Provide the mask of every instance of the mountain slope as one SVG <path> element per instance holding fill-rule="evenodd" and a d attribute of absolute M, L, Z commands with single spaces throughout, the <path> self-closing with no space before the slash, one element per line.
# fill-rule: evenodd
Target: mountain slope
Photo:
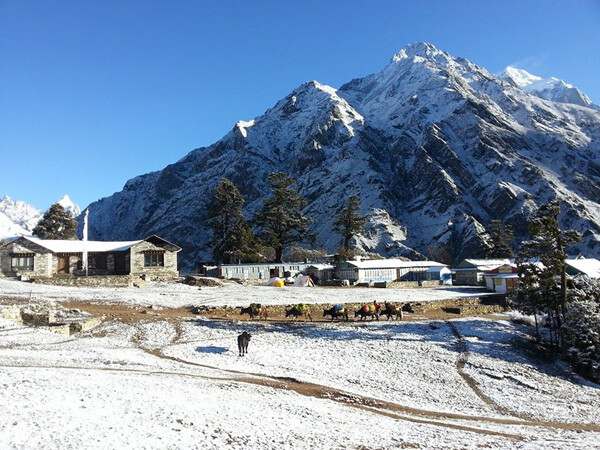
<path fill-rule="evenodd" d="M 37 210 L 34 206 L 22 201 L 14 201 L 6 195 L 0 202 L 0 238 L 11 237 L 21 235 L 30 235 L 33 229 L 42 216 L 41 212 Z"/>
<path fill-rule="evenodd" d="M 574 86 L 554 77 L 543 79 L 524 70 L 508 66 L 500 75 L 504 79 L 513 81 L 519 87 L 525 91 L 541 98 L 562 103 L 569 103 L 596 109 L 600 109 L 600 107 L 593 104 L 591 100 L 582 92 Z"/>
<path fill-rule="evenodd" d="M 350 195 L 359 193 L 364 213 L 371 214 L 366 234 L 356 242 L 366 249 L 388 256 L 401 255 L 417 258 L 431 246 L 445 245 L 456 257 L 479 255 L 488 238 L 484 228 L 493 219 L 502 219 L 514 225 L 517 236 L 525 236 L 525 220 L 537 205 L 558 196 L 565 204 L 560 224 L 583 231 L 585 239 L 578 248 L 591 257 L 600 255 L 600 113 L 592 108 L 546 100 L 525 92 L 513 82 L 493 74 L 463 58 L 455 58 L 429 44 L 418 43 L 401 50 L 381 72 L 348 82 L 338 90 L 315 82 L 304 83 L 262 115 L 249 122 L 239 121 L 227 135 L 211 146 L 196 149 L 165 169 L 129 180 L 122 191 L 90 205 L 90 237 L 96 239 L 134 239 L 154 232 L 183 246 L 184 265 L 191 267 L 196 260 L 210 259 L 210 237 L 202 222 L 203 207 L 219 178 L 225 176 L 235 182 L 247 200 L 245 212 L 249 218 L 269 194 L 266 184 L 267 173 L 281 170 L 297 180 L 298 189 L 310 202 L 305 212 L 314 218 L 318 244 L 334 251 L 341 238 L 331 233 L 333 216 Z"/>

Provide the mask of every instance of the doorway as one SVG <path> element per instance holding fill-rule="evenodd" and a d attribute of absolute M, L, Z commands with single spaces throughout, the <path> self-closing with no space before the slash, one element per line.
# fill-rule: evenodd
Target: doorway
<path fill-rule="evenodd" d="M 59 275 L 68 275 L 70 271 L 69 268 L 69 256 L 58 256 L 57 259 L 57 272 L 55 272 Z"/>

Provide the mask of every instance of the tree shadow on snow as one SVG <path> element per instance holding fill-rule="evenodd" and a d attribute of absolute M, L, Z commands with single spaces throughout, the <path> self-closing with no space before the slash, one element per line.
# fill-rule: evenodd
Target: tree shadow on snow
<path fill-rule="evenodd" d="M 541 345 L 535 340 L 533 333 L 536 331 L 531 327 L 510 322 L 475 319 L 452 321 L 467 342 L 467 349 L 472 354 L 477 354 L 491 358 L 532 367 L 540 373 L 558 378 L 576 385 L 586 385 L 591 387 L 600 388 L 600 386 L 583 379 L 570 368 L 569 364 L 561 359 L 559 352 Z"/>

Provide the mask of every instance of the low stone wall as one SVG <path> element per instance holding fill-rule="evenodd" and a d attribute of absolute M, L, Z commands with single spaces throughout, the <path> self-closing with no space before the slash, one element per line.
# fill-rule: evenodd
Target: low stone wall
<path fill-rule="evenodd" d="M 424 287 L 428 288 L 437 287 L 443 284 L 438 280 L 425 280 L 420 282 L 416 281 L 395 281 L 388 284 L 387 288 L 413 288 Z"/>
<path fill-rule="evenodd" d="M 33 277 L 29 280 L 39 284 L 64 286 L 100 287 L 140 287 L 146 285 L 147 281 L 143 280 L 141 277 L 128 275 L 107 275 L 105 276 L 81 276 L 59 277 Z"/>

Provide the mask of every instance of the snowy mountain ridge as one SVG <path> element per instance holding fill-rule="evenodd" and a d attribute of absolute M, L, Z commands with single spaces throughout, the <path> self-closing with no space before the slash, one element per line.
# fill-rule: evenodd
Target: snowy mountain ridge
<path fill-rule="evenodd" d="M 42 213 L 33 206 L 23 201 L 14 201 L 6 195 L 0 202 L 0 239 L 3 238 L 24 235 L 30 235 L 33 229 L 42 216 Z"/>
<path fill-rule="evenodd" d="M 480 255 L 489 238 L 485 229 L 494 218 L 512 224 L 519 239 L 526 236 L 526 218 L 542 203 L 558 197 L 563 203 L 561 226 L 580 230 L 585 237 L 577 249 L 588 256 L 600 256 L 600 113 L 593 108 L 543 99 L 525 92 L 514 82 L 493 74 L 464 58 L 456 58 L 430 44 L 418 43 L 399 51 L 381 72 L 355 79 L 336 89 L 314 81 L 302 84 L 260 116 L 248 121 L 240 121 L 221 140 L 207 147 L 199 148 L 162 170 L 133 178 L 125 184 L 123 191 L 90 204 L 90 236 L 94 239 L 135 239 L 153 232 L 182 245 L 184 265 L 211 258 L 210 235 L 202 220 L 206 200 L 222 175 L 235 182 L 246 200 L 245 213 L 250 218 L 269 194 L 266 178 L 270 172 L 283 171 L 296 180 L 298 190 L 309 202 L 305 212 L 316 220 L 313 226 L 318 245 L 334 251 L 341 238 L 332 232 L 333 217 L 350 195 L 359 194 L 363 213 L 370 215 L 365 236 L 355 239 L 360 247 L 387 256 L 422 257 L 431 246 L 445 246 L 455 257 Z"/>
<path fill-rule="evenodd" d="M 0 239 L 4 238 L 27 235 L 32 235 L 33 230 L 39 221 L 43 217 L 43 213 L 34 206 L 28 203 L 19 200 L 15 201 L 6 195 L 0 202 Z M 72 202 L 68 195 L 55 202 L 60 204 L 76 218 L 81 213 L 80 208 Z"/>
<path fill-rule="evenodd" d="M 526 92 L 544 99 L 562 103 L 570 103 L 596 109 L 600 109 L 599 105 L 595 105 L 582 91 L 570 84 L 560 79 L 553 77 L 545 79 L 530 73 L 524 70 L 508 66 L 500 75 L 504 79 L 511 80 L 519 87 Z"/>

